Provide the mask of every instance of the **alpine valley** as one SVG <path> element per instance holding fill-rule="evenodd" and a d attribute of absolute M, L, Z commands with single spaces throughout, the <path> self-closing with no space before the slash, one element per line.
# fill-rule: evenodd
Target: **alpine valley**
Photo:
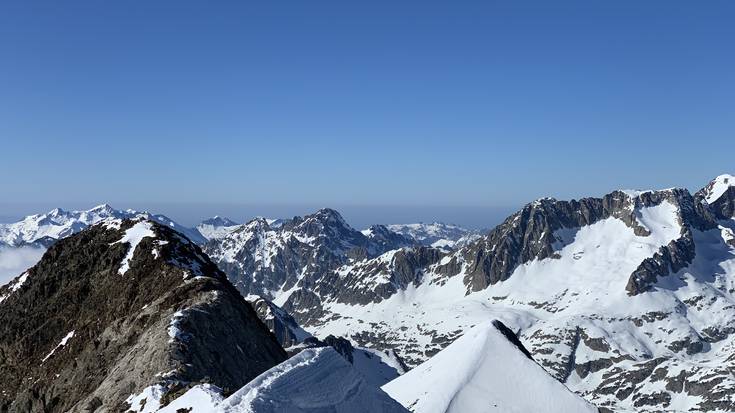
<path fill-rule="evenodd" d="M 40 261 L 0 288 L 0 412 L 418 412 L 735 412 L 735 176 L 722 174 L 694 193 L 682 188 L 643 191 L 617 190 L 603 196 L 568 201 L 544 198 L 531 202 L 489 231 L 481 232 L 443 223 L 374 225 L 360 230 L 351 227 L 336 210 L 323 209 L 302 217 L 274 219 L 256 218 L 244 224 L 214 216 L 191 229 L 161 215 L 102 206 L 86 211 L 56 210 L 0 226 L 0 250 L 34 248 L 44 253 Z"/>

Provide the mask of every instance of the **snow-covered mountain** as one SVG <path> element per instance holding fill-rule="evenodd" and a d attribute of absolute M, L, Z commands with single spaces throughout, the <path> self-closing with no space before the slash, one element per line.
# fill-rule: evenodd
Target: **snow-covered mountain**
<path fill-rule="evenodd" d="M 230 279 L 244 295 L 255 294 L 280 304 L 279 298 L 288 295 L 292 289 L 313 286 L 326 275 L 343 265 L 362 261 L 402 246 L 411 241 L 396 234 L 397 238 L 369 237 L 349 226 L 337 211 L 330 209 L 322 209 L 313 214 L 282 221 L 275 228 L 266 218 L 257 218 L 237 227 L 222 238 L 211 239 L 203 248 L 228 275 Z"/>
<path fill-rule="evenodd" d="M 400 377 L 383 386 L 383 390 L 414 413 L 483 413 L 491 411 L 514 413 L 539 412 L 558 413 L 595 413 L 598 409 L 573 393 L 534 362 L 528 352 L 509 329 L 499 321 L 482 323 L 464 333 L 461 337 L 427 361 Z"/>
<path fill-rule="evenodd" d="M 215 216 L 215 217 L 203 221 L 198 225 L 196 226 L 196 230 L 204 237 L 208 240 L 225 237 L 225 236 L 237 228 L 240 225 L 236 222 L 224 217 Z"/>
<path fill-rule="evenodd" d="M 407 413 L 408 411 L 379 388 L 370 384 L 339 354 L 329 347 L 305 350 L 267 371 L 225 399 L 220 389 L 209 385 L 197 385 L 170 403 L 160 413 L 173 413 L 184 411 L 191 413 L 296 413 L 319 412 L 350 413 Z"/>
<path fill-rule="evenodd" d="M 444 248 L 452 248 L 466 244 L 480 235 L 476 232 L 455 225 L 435 222 L 432 223 L 398 224 L 388 225 L 387 228 L 392 231 L 400 234 L 415 240 L 422 245 Z"/>
<path fill-rule="evenodd" d="M 117 210 L 106 204 L 102 204 L 89 210 L 79 211 L 68 211 L 58 208 L 43 214 L 30 215 L 15 223 L 0 224 L 0 244 L 14 247 L 32 244 L 46 247 L 57 240 L 69 236 L 105 219 L 122 219 L 143 218 L 152 220 L 169 227 L 187 236 L 191 240 L 200 244 L 207 241 L 197 230 L 180 225 L 164 215 L 128 210 Z"/>
<path fill-rule="evenodd" d="M 600 407 L 629 410 L 727 411 L 735 409 L 735 380 L 729 371 L 735 369 L 735 208 L 735 190 L 731 176 L 720 176 L 696 194 L 677 188 L 655 191 L 615 191 L 603 197 L 566 201 L 544 198 L 530 203 L 481 238 L 451 251 L 439 248 L 413 246 L 382 252 L 361 241 L 362 254 L 341 245 L 356 246 L 357 235 L 344 237 L 339 230 L 326 231 L 317 217 L 304 217 L 318 229 L 309 236 L 298 230 L 300 219 L 276 232 L 261 223 L 249 223 L 262 229 L 243 232 L 242 239 L 207 245 L 207 250 L 228 271 L 243 292 L 258 290 L 289 313 L 306 330 L 319 337 L 344 336 L 359 346 L 395 350 L 408 365 L 418 366 L 475 325 L 497 318 L 510 327 L 542 366 L 560 382 Z"/>

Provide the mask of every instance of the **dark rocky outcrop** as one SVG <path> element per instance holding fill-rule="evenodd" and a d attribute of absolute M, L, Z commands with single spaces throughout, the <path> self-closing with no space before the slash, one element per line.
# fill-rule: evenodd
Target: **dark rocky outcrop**
<path fill-rule="evenodd" d="M 259 318 L 274 335 L 283 348 L 287 348 L 295 345 L 305 340 L 311 336 L 309 333 L 302 329 L 293 317 L 285 311 L 270 301 L 261 297 L 254 296 L 250 296 L 246 298 L 255 310 Z"/>
<path fill-rule="evenodd" d="M 239 388 L 256 376 L 286 358 L 285 352 L 225 276 L 193 243 L 167 227 L 148 221 L 126 220 L 99 224 L 59 241 L 50 247 L 40 262 L 20 278 L 0 289 L 0 336 L 0 412 L 113 412 L 141 408 L 126 402 L 131 395 L 137 395 L 152 387 L 161 393 L 160 403 L 164 404 L 193 384 L 209 382 L 229 392 Z M 121 242 L 127 231 L 150 230 L 131 251 L 131 242 Z M 137 398 L 138 403 L 154 403 L 151 398 Z"/>
<path fill-rule="evenodd" d="M 505 324 L 498 320 L 493 320 L 492 323 L 495 328 L 499 331 L 514 345 L 525 355 L 530 359 L 533 360 L 531 353 L 526 349 L 513 331 L 508 328 Z"/>
<path fill-rule="evenodd" d="M 717 219 L 729 219 L 735 217 L 735 177 L 728 175 L 722 175 L 716 178 L 703 188 L 697 192 L 696 197 L 701 201 L 705 201 L 699 203 L 707 203 L 711 211 Z M 712 194 L 716 186 L 722 186 L 727 188 L 720 194 Z M 715 197 L 714 195 L 720 195 Z"/>
<path fill-rule="evenodd" d="M 695 244 L 690 230 L 685 227 L 683 236 L 660 248 L 658 252 L 652 257 L 646 258 L 630 276 L 626 289 L 630 295 L 635 295 L 649 290 L 659 277 L 667 276 L 672 273 L 675 273 L 689 265 L 695 257 Z"/>

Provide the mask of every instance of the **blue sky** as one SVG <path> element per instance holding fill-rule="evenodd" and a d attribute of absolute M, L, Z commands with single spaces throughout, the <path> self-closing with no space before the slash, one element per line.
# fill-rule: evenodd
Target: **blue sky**
<path fill-rule="evenodd" d="M 231 215 L 303 213 L 319 205 L 348 210 L 353 222 L 386 222 L 415 209 L 417 220 L 441 219 L 475 226 L 491 225 L 504 212 L 543 195 L 565 198 L 604 194 L 613 188 L 700 187 L 717 174 L 734 171 L 735 123 L 735 4 L 731 1 L 554 1 L 484 1 L 456 2 L 408 1 L 154 2 L 2 2 L 0 12 L 0 217 L 21 215 L 54 206 L 74 208 L 109 202 L 118 207 L 155 208 L 187 222 L 228 210 Z"/>

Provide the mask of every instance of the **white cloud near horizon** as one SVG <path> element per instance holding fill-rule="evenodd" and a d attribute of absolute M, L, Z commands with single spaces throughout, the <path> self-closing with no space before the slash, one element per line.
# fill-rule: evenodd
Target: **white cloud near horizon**
<path fill-rule="evenodd" d="M 0 285 L 4 285 L 27 269 L 36 264 L 41 258 L 46 249 L 28 246 L 18 247 L 0 248 Z"/>

